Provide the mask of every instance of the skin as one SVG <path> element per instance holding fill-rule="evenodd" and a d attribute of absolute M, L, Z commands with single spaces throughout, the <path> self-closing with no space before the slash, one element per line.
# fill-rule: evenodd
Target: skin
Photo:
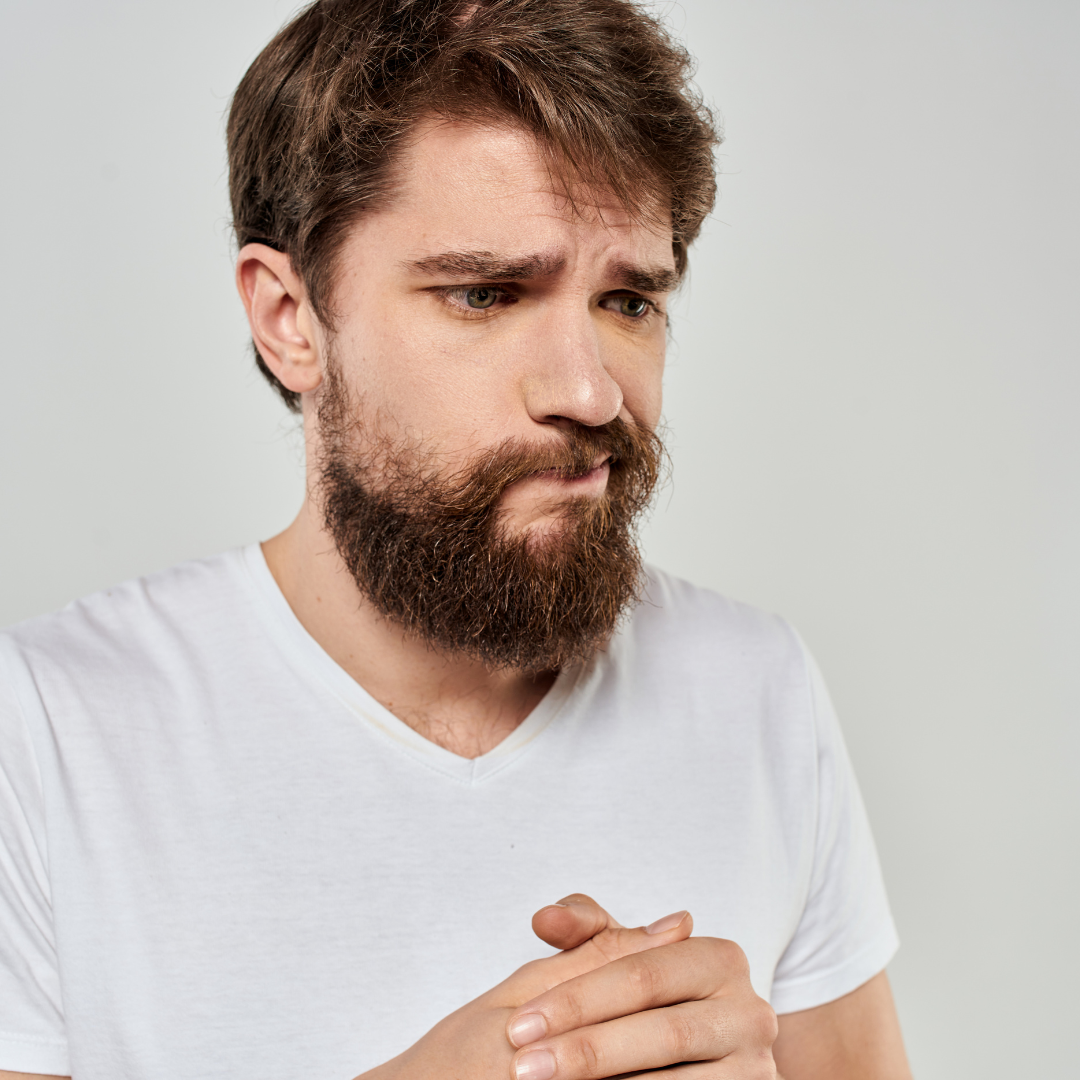
<path fill-rule="evenodd" d="M 448 471 L 510 436 L 541 443 L 569 424 L 601 425 L 614 417 L 653 427 L 660 417 L 668 290 L 675 284 L 670 226 L 635 222 L 601 191 L 575 192 L 576 211 L 553 182 L 533 138 L 517 130 L 456 123 L 425 123 L 402 158 L 399 192 L 388 206 L 361 219 L 344 244 L 335 301 L 337 362 L 359 410 L 359 430 L 432 448 Z M 911 1080 L 885 973 L 834 1003 L 779 1017 L 751 988 L 745 956 L 735 942 L 691 936 L 692 920 L 684 911 L 646 928 L 624 929 L 590 898 L 576 895 L 538 911 L 532 923 L 537 936 L 562 952 L 527 965 L 447 1018 L 402 1055 L 364 1075 L 363 1080 L 425 1080 L 438 1078 L 590 1080 L 638 1071 L 688 1080 Z M 365 604 L 322 526 L 314 485 L 320 443 L 313 401 L 325 374 L 329 339 L 286 255 L 254 243 L 240 251 L 236 279 L 260 354 L 284 385 L 302 395 L 309 468 L 308 494 L 293 525 L 263 546 L 271 570 L 300 621 L 331 657 L 401 720 L 454 753 L 473 758 L 499 744 L 540 701 L 554 677 L 495 671 L 406 638 Z M 600 495 L 608 479 L 602 460 L 590 475 L 572 484 L 544 475 L 521 481 L 503 495 L 504 527 L 542 545 L 557 532 L 561 503 L 571 496 Z M 528 265 L 509 278 L 441 259 L 446 252 L 493 252 L 504 271 L 514 262 Z M 498 302 L 480 312 L 467 307 L 468 290 L 486 286 L 500 290 Z"/>
<path fill-rule="evenodd" d="M 531 136 L 458 124 L 422 126 L 402 163 L 403 183 L 392 206 L 361 220 L 345 245 L 334 303 L 338 317 L 334 346 L 345 381 L 358 403 L 361 431 L 434 448 L 447 471 L 511 436 L 538 443 L 558 439 L 558 429 L 576 423 L 595 427 L 616 417 L 654 427 L 659 419 L 666 330 L 663 292 L 629 291 L 621 267 L 636 267 L 675 281 L 670 229 L 635 226 L 621 207 L 604 201 L 576 216 L 555 192 Z M 533 679 L 512 671 L 493 672 L 460 656 L 437 653 L 422 641 L 405 639 L 360 598 L 327 534 L 312 490 L 320 448 L 313 399 L 323 377 L 327 340 L 286 257 L 259 244 L 240 251 L 237 279 L 260 353 L 284 385 L 302 394 L 309 465 L 309 491 L 299 515 L 287 530 L 264 545 L 267 563 L 300 620 L 333 658 L 389 710 L 427 737 L 462 756 L 475 757 L 497 745 L 529 714 L 550 687 L 554 672 Z M 599 495 L 607 483 L 607 467 L 600 462 L 594 474 L 572 483 L 540 475 L 508 488 L 501 503 L 504 528 L 544 543 L 558 522 L 560 503 L 572 495 Z M 532 275 L 498 283 L 505 295 L 487 311 L 469 310 L 462 296 L 471 286 L 497 283 L 433 264 L 444 253 L 491 252 L 503 263 L 535 259 Z M 645 317 L 629 318 L 617 310 L 623 297 L 646 301 Z"/>

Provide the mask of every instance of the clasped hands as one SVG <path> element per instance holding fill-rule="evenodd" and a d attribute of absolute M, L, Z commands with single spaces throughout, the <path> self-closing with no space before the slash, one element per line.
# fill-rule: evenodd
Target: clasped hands
<path fill-rule="evenodd" d="M 563 952 L 522 966 L 503 982 L 444 1019 L 402 1055 L 364 1075 L 360 1080 L 596 1080 L 636 1073 L 687 1080 L 777 1080 L 772 1050 L 778 1027 L 773 1009 L 752 990 L 745 955 L 732 941 L 692 936 L 692 917 L 684 911 L 642 928 L 623 928 L 589 897 L 575 894 L 537 912 L 532 925 L 538 937 Z"/>

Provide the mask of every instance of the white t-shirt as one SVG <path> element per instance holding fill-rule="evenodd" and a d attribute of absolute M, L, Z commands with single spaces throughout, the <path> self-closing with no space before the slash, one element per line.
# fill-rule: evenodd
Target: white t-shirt
<path fill-rule="evenodd" d="M 897 944 L 868 825 L 825 688 L 797 636 L 784 622 L 652 570 L 646 599 L 606 651 L 587 665 L 564 670 L 540 705 L 503 744 L 471 761 L 426 741 L 373 700 L 300 626 L 254 546 L 119 586 L 0 635 L 0 1069 L 67 1074 L 86 1080 L 258 1077 L 262 1080 L 345 1080 L 401 1052 L 441 1018 L 498 982 L 523 962 L 551 952 L 529 930 L 532 912 L 574 890 L 589 893 L 627 926 L 689 908 L 698 934 L 732 938 L 746 950 L 755 988 L 782 1013 L 825 1003 L 856 988 L 886 965 Z"/>

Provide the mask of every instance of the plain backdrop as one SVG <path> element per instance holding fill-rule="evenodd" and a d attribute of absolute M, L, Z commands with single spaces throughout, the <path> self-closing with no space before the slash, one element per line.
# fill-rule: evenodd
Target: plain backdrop
<path fill-rule="evenodd" d="M 725 121 L 720 203 L 692 257 L 692 275 L 677 305 L 666 402 L 675 475 L 645 534 L 649 557 L 675 572 L 791 618 L 817 653 L 834 691 L 875 829 L 903 945 L 891 970 L 916 1076 L 923 1080 L 1077 1076 L 1077 1017 L 1080 585 L 1078 281 L 1080 162 L 1080 6 L 1072 0 L 686 0 L 660 8 L 700 60 L 700 86 Z M 222 131 L 229 96 L 244 69 L 293 8 L 286 0 L 5 1 L 0 9 L 0 109 L 3 113 L 0 488 L 0 624 L 34 615 L 121 579 L 270 535 L 288 523 L 301 497 L 301 446 L 293 423 L 254 371 L 232 282 Z"/>

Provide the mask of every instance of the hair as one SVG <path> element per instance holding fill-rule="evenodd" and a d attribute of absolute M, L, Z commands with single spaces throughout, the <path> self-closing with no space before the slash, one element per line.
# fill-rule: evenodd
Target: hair
<path fill-rule="evenodd" d="M 687 249 L 713 205 L 716 191 L 712 148 L 721 140 L 711 114 L 690 84 L 691 60 L 659 23 L 632 0 L 318 0 L 302 10 L 260 53 L 240 82 L 231 105 L 227 131 L 233 224 L 238 245 L 259 241 L 287 254 L 304 284 L 316 316 L 328 327 L 334 326 L 332 299 L 339 248 L 360 212 L 385 204 L 393 192 L 393 164 L 413 125 L 428 116 L 514 124 L 534 134 L 547 153 L 554 174 L 604 186 L 640 219 L 656 204 L 670 210 L 677 271 L 686 270 Z M 280 384 L 255 350 L 258 366 L 292 411 L 299 411 L 299 395 Z"/>
<path fill-rule="evenodd" d="M 512 437 L 482 451 L 453 471 L 440 467 L 439 457 L 420 444 L 368 437 L 364 451 L 356 446 L 356 406 L 336 364 L 330 364 L 316 403 L 321 439 L 318 488 L 326 528 L 361 594 L 376 612 L 411 636 L 445 653 L 469 657 L 488 667 L 537 675 L 588 659 L 606 643 L 640 597 L 644 583 L 636 528 L 662 475 L 665 450 L 652 430 L 617 417 L 602 426 L 570 425 L 542 445 Z M 561 519 L 547 536 L 504 529 L 500 496 L 513 483 L 546 471 L 570 481 L 594 470 L 598 454 L 608 455 L 609 476 L 602 496 L 569 498 L 562 508 Z"/>

